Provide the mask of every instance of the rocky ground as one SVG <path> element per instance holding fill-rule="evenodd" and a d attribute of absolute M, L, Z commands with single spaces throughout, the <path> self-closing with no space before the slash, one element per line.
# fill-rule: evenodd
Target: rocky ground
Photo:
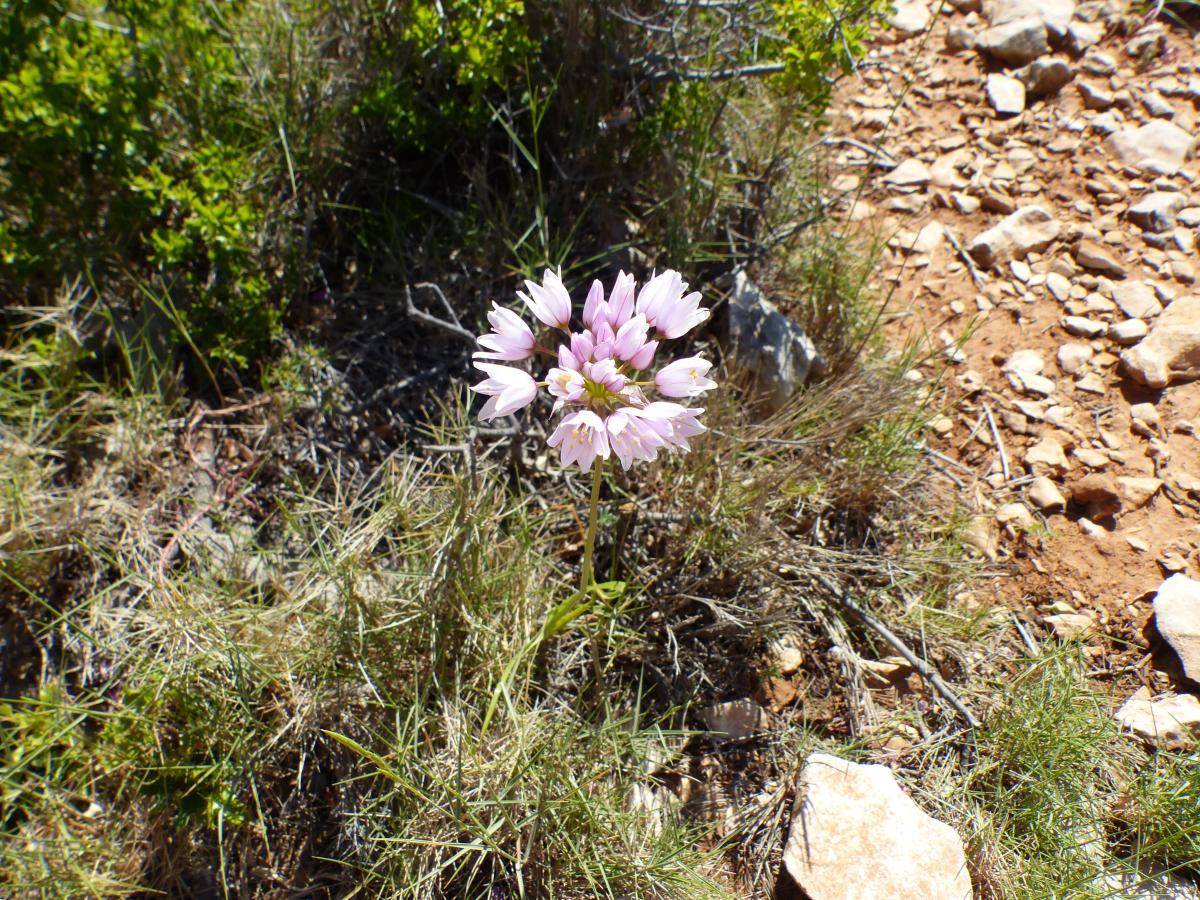
<path fill-rule="evenodd" d="M 848 225 L 884 243 L 878 287 L 890 297 L 889 331 L 896 345 L 929 347 L 928 362 L 910 375 L 930 386 L 934 404 L 947 410 L 931 421 L 925 444 L 955 501 L 974 511 L 965 538 L 994 564 L 974 600 L 1008 613 L 1028 643 L 1082 639 L 1095 683 L 1108 686 L 1115 717 L 1132 739 L 1175 749 L 1192 745 L 1200 731 L 1200 464 L 1200 260 L 1195 249 L 1200 230 L 1200 41 L 1167 11 L 1136 10 L 1103 0 L 957 0 L 940 4 L 913 0 L 899 4 L 888 28 L 833 104 L 833 204 Z M 826 889 L 811 869 L 820 854 L 789 845 L 789 872 L 815 896 L 850 896 Z M 949 851 L 942 880 L 911 896 L 965 896 Z M 811 813 L 820 836 L 820 809 Z"/>
<path fill-rule="evenodd" d="M 922 339 L 933 347 L 930 363 L 912 374 L 932 382 L 950 410 L 932 422 L 926 446 L 976 513 L 967 539 L 1002 568 L 990 587 L 1027 625 L 1055 638 L 1091 633 L 1097 674 L 1135 673 L 1153 694 L 1180 687 L 1178 668 L 1147 654 L 1169 633 L 1200 633 L 1200 586 L 1187 579 L 1200 573 L 1200 382 L 1200 295 L 1196 246 L 1200 216 L 1200 168 L 1193 156 L 1200 101 L 1200 54 L 1188 31 L 1099 2 L 992 0 L 980 8 L 969 1 L 936 9 L 917 3 L 900 7 L 888 38 L 872 54 L 837 108 L 837 184 L 846 219 L 875 227 L 886 244 L 880 276 L 896 315 L 890 327 L 897 340 Z M 1188 622 L 1164 627 L 1161 601 L 1155 634 L 1155 594 L 1166 577 L 1179 575 L 1173 582 L 1193 598 Z"/>

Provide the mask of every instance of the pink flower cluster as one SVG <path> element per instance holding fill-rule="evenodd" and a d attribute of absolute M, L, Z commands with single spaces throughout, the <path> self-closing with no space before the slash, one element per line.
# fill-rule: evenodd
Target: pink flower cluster
<path fill-rule="evenodd" d="M 699 307 L 700 293 L 688 291 L 678 272 L 670 270 L 654 276 L 638 292 L 633 277 L 621 272 L 606 299 L 602 283 L 594 280 L 582 309 L 582 330 L 572 331 L 572 301 L 559 276 L 547 269 L 541 285 L 526 280 L 527 291 L 517 293 L 540 323 L 564 333 L 556 352 L 539 344 L 529 326 L 515 312 L 494 304 L 488 318 L 492 331 L 478 338 L 477 367 L 489 377 L 471 389 L 489 397 L 479 415 L 485 420 L 507 415 L 531 403 L 543 386 L 554 399 L 554 411 L 569 410 L 547 440 L 550 446 L 558 448 L 564 465 L 576 464 L 586 473 L 597 459 L 615 455 L 626 470 L 634 460 L 655 460 L 660 450 L 689 450 L 688 439 L 707 430 L 698 420 L 704 408 L 690 408 L 674 401 L 650 400 L 644 391 L 652 387 L 665 397 L 689 400 L 717 386 L 707 375 L 712 364 L 700 357 L 681 358 L 662 367 L 652 376 L 642 374 L 651 367 L 661 340 L 676 339 L 707 319 L 710 311 Z M 537 352 L 556 360 L 541 383 L 522 369 L 484 360 L 515 362 L 530 358 Z"/>

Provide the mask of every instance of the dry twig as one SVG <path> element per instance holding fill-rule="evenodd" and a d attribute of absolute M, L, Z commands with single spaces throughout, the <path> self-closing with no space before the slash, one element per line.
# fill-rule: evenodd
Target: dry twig
<path fill-rule="evenodd" d="M 852 613 L 861 621 L 878 634 L 914 667 L 921 677 L 961 715 L 971 729 L 977 729 L 980 723 L 962 703 L 954 692 L 928 664 L 914 653 L 903 640 L 896 635 L 885 625 L 848 597 L 841 588 L 824 575 L 816 574 L 817 580 L 833 597 L 838 604 Z"/>
<path fill-rule="evenodd" d="M 977 286 L 982 286 L 983 280 L 970 254 L 966 251 L 961 242 L 950 228 L 943 228 L 944 234 L 966 266 L 973 280 Z"/>
<path fill-rule="evenodd" d="M 983 404 L 983 410 L 998 451 L 1003 475 L 1004 479 L 1007 484 L 1011 479 L 1011 475 L 1008 458 L 1003 440 L 995 422 L 990 406 L 985 401 Z"/>
<path fill-rule="evenodd" d="M 417 308 L 413 302 L 412 293 L 412 287 L 405 285 L 406 312 L 411 317 L 425 324 L 455 336 L 473 345 L 476 341 L 476 336 L 459 324 L 436 317 Z M 433 291 L 439 298 L 445 308 L 452 311 L 449 303 L 442 291 L 436 284 L 426 282 L 418 284 L 415 287 Z"/>

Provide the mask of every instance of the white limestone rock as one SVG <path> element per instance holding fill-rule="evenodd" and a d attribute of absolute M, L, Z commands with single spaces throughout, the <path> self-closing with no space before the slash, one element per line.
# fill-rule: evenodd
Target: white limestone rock
<path fill-rule="evenodd" d="M 1024 84 L 1016 78 L 997 73 L 987 75 L 985 91 L 990 106 L 1001 116 L 1017 116 L 1025 110 L 1026 92 Z"/>
<path fill-rule="evenodd" d="M 1160 120 L 1155 120 L 1139 127 L 1122 129 L 1111 134 L 1104 142 L 1105 149 L 1119 161 L 1128 165 L 1149 170 L 1159 174 L 1174 175 L 1182 167 L 1193 151 L 1195 142 L 1193 135 L 1173 123 Z"/>
<path fill-rule="evenodd" d="M 784 870 L 811 900 L 851 900 L 855 898 L 888 898 L 892 900 L 971 900 L 972 884 L 961 839 L 952 827 L 929 816 L 902 790 L 891 770 L 885 766 L 857 764 L 825 753 L 810 754 L 800 774 L 800 804 L 791 825 L 784 853 Z"/>
<path fill-rule="evenodd" d="M 1018 209 L 990 228 L 976 236 L 969 245 L 968 251 L 978 264 L 986 268 L 993 268 L 1015 259 L 1022 259 L 1031 252 L 1044 250 L 1059 235 L 1060 225 L 1056 218 L 1042 207 L 1033 205 Z"/>
<path fill-rule="evenodd" d="M 1153 605 L 1157 631 L 1179 656 L 1186 676 L 1191 680 L 1200 682 L 1200 582 L 1181 574 L 1175 574 L 1165 580 L 1158 588 Z"/>
<path fill-rule="evenodd" d="M 1146 337 L 1121 355 L 1121 362 L 1126 372 L 1137 381 L 1151 388 L 1162 388 L 1175 381 L 1200 375 L 1200 296 L 1190 296 L 1177 299 L 1160 315 Z"/>

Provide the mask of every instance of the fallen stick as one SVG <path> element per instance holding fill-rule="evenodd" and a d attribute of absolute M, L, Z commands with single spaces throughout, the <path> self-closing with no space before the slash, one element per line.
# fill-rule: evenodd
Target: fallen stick
<path fill-rule="evenodd" d="M 983 408 L 989 427 L 998 450 L 1002 469 L 1002 472 L 1005 482 L 1011 481 L 1011 474 L 1006 449 L 995 422 L 990 406 L 985 402 Z"/>
<path fill-rule="evenodd" d="M 851 612 L 895 649 L 963 718 L 971 729 L 977 729 L 980 723 L 962 703 L 951 689 L 927 663 L 921 659 L 896 635 L 885 625 L 848 597 L 842 589 L 824 575 L 816 574 L 817 580 L 833 597 L 838 604 Z"/>
<path fill-rule="evenodd" d="M 935 471 L 952 481 L 959 489 L 965 489 L 965 483 L 951 472 L 938 461 L 931 459 L 930 464 Z"/>
<path fill-rule="evenodd" d="M 957 468 L 966 473 L 974 475 L 974 470 L 954 459 L 928 447 L 923 442 L 916 445 L 932 458 Z"/>
<path fill-rule="evenodd" d="M 977 285 L 982 286 L 983 280 L 972 258 L 963 246 L 953 231 L 948 228 L 943 229 L 945 235 L 955 250 L 966 266 L 973 280 Z"/>
<path fill-rule="evenodd" d="M 411 286 L 405 285 L 406 312 L 409 317 L 457 337 L 470 344 L 474 345 L 477 337 L 459 324 L 438 318 L 417 308 L 414 303 Z M 438 286 L 422 282 L 418 287 L 431 289 L 441 298 L 443 305 L 450 309 L 448 302 Z"/>
<path fill-rule="evenodd" d="M 1011 614 L 1014 626 L 1026 647 L 1029 650 L 1031 657 L 1036 658 L 1040 656 L 1040 650 L 1036 642 L 1025 626 L 1015 612 Z"/>
<path fill-rule="evenodd" d="M 896 158 L 889 152 L 881 146 L 873 146 L 852 138 L 846 137 L 827 137 L 821 143 L 832 144 L 838 144 L 850 146 L 860 150 L 872 156 L 882 157 L 886 157 L 889 165 L 893 168 L 898 164 Z"/>

